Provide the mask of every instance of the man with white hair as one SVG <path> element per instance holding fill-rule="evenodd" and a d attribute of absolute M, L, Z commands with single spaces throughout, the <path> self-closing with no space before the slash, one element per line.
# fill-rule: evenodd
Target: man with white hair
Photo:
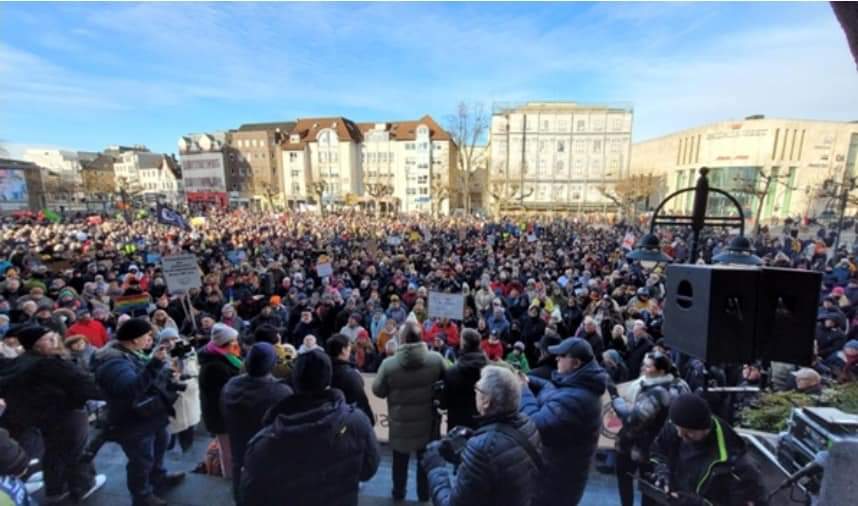
<path fill-rule="evenodd" d="M 644 359 L 654 346 L 654 342 L 648 333 L 646 323 L 642 320 L 635 320 L 629 337 L 627 341 L 629 351 L 626 360 L 630 376 L 635 379 L 641 375 L 640 369 Z"/>
<path fill-rule="evenodd" d="M 480 378 L 474 388 L 477 408 L 479 413 L 479 427 L 468 440 L 466 446 L 459 452 L 442 449 L 445 445 L 452 449 L 449 440 L 429 443 L 422 462 L 428 474 L 434 506 L 485 504 L 517 506 L 530 505 L 535 494 L 536 480 L 542 461 L 539 451 L 541 445 L 538 431 L 531 420 L 518 412 L 521 395 L 521 382 L 509 368 L 489 365 L 482 368 Z M 442 453 L 460 463 L 453 484 Z"/>

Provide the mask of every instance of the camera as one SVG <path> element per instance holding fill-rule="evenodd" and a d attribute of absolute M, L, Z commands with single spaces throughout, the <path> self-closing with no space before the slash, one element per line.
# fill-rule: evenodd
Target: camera
<path fill-rule="evenodd" d="M 182 359 L 193 353 L 194 349 L 192 344 L 179 341 L 174 346 L 170 351 L 170 356 L 175 358 Z"/>
<path fill-rule="evenodd" d="M 462 426 L 457 426 L 447 432 L 446 436 L 442 439 L 439 448 L 439 454 L 448 462 L 458 465 L 461 461 L 461 455 L 464 450 L 468 440 L 472 437 L 474 433 L 472 429 Z"/>

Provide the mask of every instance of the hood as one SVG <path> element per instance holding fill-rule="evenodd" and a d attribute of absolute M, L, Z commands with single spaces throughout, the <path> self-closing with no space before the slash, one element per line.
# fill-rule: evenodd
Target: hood
<path fill-rule="evenodd" d="M 667 374 L 661 377 L 653 378 L 641 377 L 641 386 L 645 388 L 650 387 L 661 385 L 669 384 L 673 382 L 675 378 L 672 374 Z"/>
<path fill-rule="evenodd" d="M 105 346 L 95 351 L 93 358 L 93 368 L 95 368 L 99 365 L 110 360 L 123 357 L 130 352 L 121 345 L 120 341 L 113 340 L 108 342 Z"/>
<path fill-rule="evenodd" d="M 488 364 L 488 360 L 483 351 L 476 352 L 471 352 L 463 354 L 456 359 L 456 365 L 462 369 L 475 370 L 479 371 L 486 365 Z"/>
<path fill-rule="evenodd" d="M 288 397 L 270 409 L 263 419 L 263 425 L 272 424 L 273 431 L 278 435 L 290 436 L 311 434 L 335 434 L 334 427 L 340 426 L 349 412 L 342 391 L 335 389 L 329 389 L 319 394 L 298 394 Z"/>
<path fill-rule="evenodd" d="M 428 351 L 425 343 L 422 342 L 418 343 L 406 343 L 399 346 L 396 351 L 396 356 L 404 369 L 415 369 L 420 367 L 424 364 Z"/>
<path fill-rule="evenodd" d="M 608 374 L 594 359 L 578 369 L 568 374 L 561 374 L 557 371 L 552 372 L 552 381 L 559 387 L 570 387 L 583 388 L 600 397 L 605 391 L 609 378 Z"/>

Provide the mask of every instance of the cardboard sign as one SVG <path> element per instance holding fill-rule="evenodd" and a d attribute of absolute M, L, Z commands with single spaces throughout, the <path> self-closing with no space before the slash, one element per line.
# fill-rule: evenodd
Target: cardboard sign
<path fill-rule="evenodd" d="M 192 254 L 179 255 L 161 258 L 162 270 L 168 289 L 172 293 L 182 293 L 194 288 L 201 288 L 201 274 L 196 256 Z"/>
<path fill-rule="evenodd" d="M 316 265 L 316 269 L 317 275 L 321 278 L 329 277 L 333 275 L 333 269 L 331 263 L 327 262 L 328 263 L 321 263 Z"/>
<path fill-rule="evenodd" d="M 387 240 L 387 244 L 393 246 L 399 246 L 402 242 L 402 238 L 398 236 L 389 236 Z"/>
<path fill-rule="evenodd" d="M 536 235 L 532 234 L 529 234 L 527 237 L 527 241 L 528 243 L 532 243 L 537 241 L 537 239 Z"/>
<path fill-rule="evenodd" d="M 428 303 L 428 316 L 431 318 L 446 318 L 454 320 L 462 320 L 464 307 L 464 295 L 461 293 L 454 294 L 438 292 L 430 292 Z"/>

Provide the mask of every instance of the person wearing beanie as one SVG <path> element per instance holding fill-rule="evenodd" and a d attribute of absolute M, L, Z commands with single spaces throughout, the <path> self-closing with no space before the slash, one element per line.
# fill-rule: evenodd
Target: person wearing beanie
<path fill-rule="evenodd" d="M 226 431 L 228 435 L 233 456 L 232 465 L 233 493 L 238 504 L 238 495 L 246 447 L 251 438 L 263 427 L 263 417 L 270 408 L 292 394 L 292 388 L 277 379 L 271 374 L 277 360 L 276 349 L 269 342 L 258 342 L 251 347 L 245 362 L 245 373 L 231 378 L 224 386 L 220 401 Z"/>
<path fill-rule="evenodd" d="M 223 323 L 217 323 L 212 328 L 210 342 L 198 352 L 200 367 L 199 383 L 201 394 L 202 419 L 208 432 L 216 436 L 220 450 L 220 457 L 222 476 L 228 479 L 232 477 L 232 464 L 229 438 L 227 434 L 220 403 L 220 399 L 223 388 L 229 380 L 239 374 L 242 365 L 240 357 L 241 349 L 238 340 L 238 332 L 233 328 Z"/>
<path fill-rule="evenodd" d="M 335 334 L 326 341 L 326 350 L 332 362 L 332 372 L 331 387 L 342 391 L 347 403 L 354 404 L 366 414 L 372 425 L 375 425 L 375 417 L 366 395 L 363 377 L 350 360 L 352 345 L 347 337 L 341 334 Z"/>
<path fill-rule="evenodd" d="M 295 362 L 293 377 L 294 395 L 286 397 L 273 406 L 263 418 L 263 427 L 247 445 L 239 493 L 242 506 L 268 506 L 278 504 L 299 504 L 303 506 L 358 505 L 359 482 L 371 479 L 376 473 L 379 463 L 379 449 L 374 431 L 367 416 L 354 405 L 347 403 L 341 391 L 330 387 L 332 372 L 331 362 L 326 353 L 319 348 L 299 355 Z M 300 454 L 301 459 L 283 457 Z"/>
<path fill-rule="evenodd" d="M 167 430 L 169 417 L 175 414 L 173 406 L 182 387 L 173 382 L 173 370 L 169 365 L 168 345 L 162 344 L 151 352 L 147 352 L 153 345 L 153 328 L 148 321 L 142 318 L 129 318 L 120 325 L 115 334 L 115 339 L 96 351 L 92 364 L 98 385 L 104 393 L 108 409 L 108 423 L 113 427 L 112 437 L 120 445 L 128 460 L 126 468 L 126 483 L 132 498 L 132 506 L 163 506 L 167 502 L 155 495 L 156 486 L 160 489 L 176 485 L 184 479 L 184 473 L 168 473 L 164 467 L 163 459 L 169 438 Z"/>
<path fill-rule="evenodd" d="M 96 476 L 90 464 L 81 462 L 81 456 L 87 440 L 89 427 L 85 405 L 87 401 L 101 399 L 101 394 L 92 375 L 69 360 L 63 359 L 59 335 L 49 327 L 29 326 L 15 330 L 14 334 L 25 352 L 8 362 L 0 372 L 0 396 L 5 399 L 4 426 L 9 429 L 12 437 L 18 439 L 26 432 L 34 429 L 40 431 L 45 449 L 42 460 L 47 504 L 59 502 L 71 497 L 80 501 L 97 490 L 107 481 L 104 475 Z"/>
<path fill-rule="evenodd" d="M 654 464 L 655 485 L 677 499 L 677 504 L 717 504 L 741 506 L 749 504 L 765 504 L 766 494 L 761 475 L 755 464 L 747 453 L 744 440 L 723 420 L 712 414 L 707 401 L 695 394 L 685 393 L 674 399 L 670 406 L 668 420 L 657 436 L 651 448 L 651 459 Z"/>
<path fill-rule="evenodd" d="M 825 365 L 831 369 L 833 377 L 839 382 L 846 383 L 858 380 L 858 339 L 851 339 L 845 343 L 842 349 L 831 356 L 825 361 Z"/>
<path fill-rule="evenodd" d="M 601 418 L 602 404 L 601 398 L 606 389 L 608 374 L 595 359 L 592 346 L 586 339 L 570 337 L 553 346 L 549 346 L 547 351 L 556 357 L 557 367 L 550 382 L 532 375 L 522 385 L 521 412 L 529 417 L 537 427 L 542 439 L 545 471 L 540 473 L 538 491 L 534 506 L 576 505 L 580 502 L 588 478 L 591 461 L 596 449 Z"/>

